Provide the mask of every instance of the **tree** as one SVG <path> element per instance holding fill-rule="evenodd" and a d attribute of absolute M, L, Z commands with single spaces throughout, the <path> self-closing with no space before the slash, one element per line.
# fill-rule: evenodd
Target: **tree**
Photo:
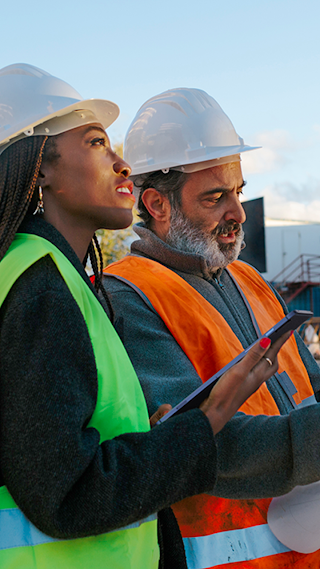
<path fill-rule="evenodd" d="M 135 235 L 131 226 L 139 220 L 137 212 L 133 211 L 133 223 L 128 228 L 119 230 L 100 230 L 96 233 L 99 236 L 101 249 L 103 256 L 104 266 L 121 259 L 130 251 L 131 242 L 135 239 Z"/>

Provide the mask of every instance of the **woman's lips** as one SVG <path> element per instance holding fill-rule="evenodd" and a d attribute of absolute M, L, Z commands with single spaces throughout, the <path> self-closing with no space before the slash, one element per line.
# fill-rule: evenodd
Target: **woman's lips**
<path fill-rule="evenodd" d="M 133 193 L 133 182 L 129 181 L 125 181 L 127 182 L 124 182 L 120 185 L 116 187 L 116 191 L 120 193 L 124 193 L 131 194 Z"/>
<path fill-rule="evenodd" d="M 116 190 L 117 193 L 120 194 L 124 195 L 129 198 L 134 202 L 135 202 L 135 198 L 132 192 L 133 192 L 133 183 L 129 181 L 117 187 Z"/>

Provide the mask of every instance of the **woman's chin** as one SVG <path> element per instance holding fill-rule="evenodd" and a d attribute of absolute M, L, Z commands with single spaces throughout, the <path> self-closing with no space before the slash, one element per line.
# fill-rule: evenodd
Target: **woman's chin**
<path fill-rule="evenodd" d="M 110 217 L 105 222 L 103 228 L 106 229 L 115 230 L 120 229 L 124 229 L 131 225 L 133 220 L 132 209 L 114 209 L 114 215 Z"/>

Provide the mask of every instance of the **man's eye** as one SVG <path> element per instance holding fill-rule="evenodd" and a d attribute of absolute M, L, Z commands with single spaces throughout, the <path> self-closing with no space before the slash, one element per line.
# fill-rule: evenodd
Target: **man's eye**
<path fill-rule="evenodd" d="M 205 201 L 210 204 L 215 204 L 219 202 L 223 195 L 223 193 L 217 193 L 209 197 L 207 197 Z"/>

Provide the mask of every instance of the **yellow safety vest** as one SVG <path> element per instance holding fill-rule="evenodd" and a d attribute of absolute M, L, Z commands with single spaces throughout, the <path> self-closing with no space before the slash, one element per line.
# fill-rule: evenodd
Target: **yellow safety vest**
<path fill-rule="evenodd" d="M 18 234 L 0 264 L 0 304 L 1 306 L 14 283 L 25 270 L 41 258 L 49 254 L 59 270 L 78 306 L 85 320 L 94 351 L 98 377 L 98 393 L 96 407 L 88 426 L 96 428 L 100 434 L 100 442 L 107 440 L 128 432 L 145 432 L 150 430 L 147 408 L 140 384 L 125 350 L 101 305 L 83 279 L 66 257 L 50 242 L 36 235 Z M 60 540 L 49 537 L 38 530 L 24 515 L 15 502 L 4 485 L 0 490 L 0 569 L 56 569 L 62 567 L 69 569 L 157 569 L 159 561 L 159 550 L 157 542 L 157 526 L 156 515 L 115 531 L 96 536 L 70 540 Z"/>

